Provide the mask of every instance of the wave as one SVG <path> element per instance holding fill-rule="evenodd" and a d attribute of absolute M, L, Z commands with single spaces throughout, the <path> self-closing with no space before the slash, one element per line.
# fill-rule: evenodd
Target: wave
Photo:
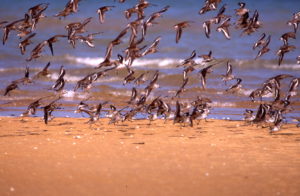
<path fill-rule="evenodd" d="M 287 60 L 285 63 L 279 66 L 278 63 L 277 59 L 267 60 L 244 60 L 238 59 L 240 60 L 231 59 L 233 65 L 236 65 L 240 67 L 246 67 L 261 68 L 261 67 L 269 69 L 288 70 L 300 70 L 300 64 L 296 64 L 296 62 L 294 61 Z"/>
<path fill-rule="evenodd" d="M 117 81 L 121 81 L 123 79 L 119 77 L 102 77 L 100 78 L 96 81 L 93 83 L 108 83 Z M 76 83 L 84 78 L 83 76 L 77 76 L 66 74 L 64 77 L 67 82 L 72 83 Z M 58 78 L 58 74 L 54 74 L 54 76 L 51 75 L 51 79 L 56 80 Z"/>
<path fill-rule="evenodd" d="M 94 67 L 99 66 L 99 64 L 105 59 L 103 58 L 87 57 L 76 57 L 68 55 L 66 55 L 66 60 L 79 64 L 82 64 Z"/>
<path fill-rule="evenodd" d="M 127 97 L 131 96 L 131 94 L 132 92 L 128 90 L 124 91 L 117 91 L 111 90 L 110 93 L 111 95 L 116 96 L 129 96 Z"/>
<path fill-rule="evenodd" d="M 294 70 L 300 70 L 300 64 L 296 64 L 296 62 L 290 61 L 286 62 L 279 67 L 276 59 L 268 60 L 257 60 L 249 59 L 251 60 L 237 59 L 217 59 L 209 63 L 204 63 L 202 58 L 195 58 L 196 64 L 204 66 L 207 65 L 216 63 L 219 64 L 223 64 L 228 61 L 229 61 L 235 66 L 243 67 L 248 68 L 248 67 L 257 68 L 262 68 L 260 67 L 271 69 Z M 173 68 L 178 65 L 182 63 L 184 59 L 178 58 L 142 58 L 136 59 L 133 63 L 132 67 L 145 67 L 145 66 L 153 68 Z M 66 55 L 65 58 L 68 62 L 89 66 L 96 67 L 104 60 L 104 58 L 98 57 L 81 57 Z M 124 65 L 121 65 L 120 68 L 124 67 Z"/>
<path fill-rule="evenodd" d="M 264 67 L 272 69 L 287 70 L 300 70 L 300 64 L 283 64 L 279 66 L 277 65 L 272 64 L 274 65 L 267 64 L 267 65 L 264 66 Z"/>
<path fill-rule="evenodd" d="M 234 67 L 236 66 L 242 68 L 261 68 L 277 70 L 300 70 L 300 64 L 297 64 L 296 61 L 290 60 L 288 59 L 284 61 L 282 65 L 278 66 L 278 59 L 260 59 L 256 60 L 252 59 L 240 59 L 220 58 L 208 63 L 203 62 L 202 58 L 198 57 L 194 59 L 197 65 L 201 67 L 212 64 L 216 64 L 215 67 L 220 66 L 225 66 L 228 60 Z M 47 62 L 51 60 L 53 61 L 61 62 L 64 64 L 70 64 L 73 66 L 78 66 L 97 67 L 104 59 L 103 57 L 79 56 L 75 56 L 68 54 L 64 55 L 54 57 L 50 56 L 44 56 L 40 58 L 44 61 Z M 143 58 L 145 57 L 137 59 L 133 62 L 133 67 L 159 68 L 164 69 L 175 68 L 185 60 L 181 58 L 168 57 L 150 58 Z M 18 67 L 10 66 L 11 67 L 0 68 L 0 72 L 8 71 L 14 69 L 24 69 L 23 67 L 19 67 L 19 64 L 17 64 Z M 127 62 L 123 63 L 125 64 L 119 66 L 119 68 L 124 68 L 124 66 Z"/>
<path fill-rule="evenodd" d="M 81 100 L 85 99 L 89 97 L 89 94 L 88 93 L 76 92 L 72 90 L 64 90 L 63 93 L 63 97 L 67 99 L 73 100 L 75 98 L 81 99 Z"/>
<path fill-rule="evenodd" d="M 237 105 L 235 103 L 231 102 L 222 102 L 212 101 L 214 102 L 210 103 L 211 106 L 216 107 L 223 107 L 221 108 L 226 107 L 234 107 Z"/>
<path fill-rule="evenodd" d="M 74 83 L 77 82 L 83 78 L 83 76 L 76 76 L 68 74 L 67 73 L 64 77 L 64 79 L 68 82 Z M 50 75 L 50 79 L 54 81 L 58 79 L 59 75 L 58 73 L 53 73 Z"/>
<path fill-rule="evenodd" d="M 173 65 L 179 64 L 182 60 L 183 59 L 169 58 L 159 58 L 155 59 L 137 59 L 134 61 L 132 66 L 135 67 L 142 67 L 151 65 L 153 67 L 167 67 Z M 66 59 L 67 61 L 79 64 L 95 67 L 99 66 L 99 65 L 104 59 L 105 58 L 97 57 L 78 57 L 74 56 L 66 55 Z M 124 65 L 119 66 L 122 67 L 124 67 Z"/>

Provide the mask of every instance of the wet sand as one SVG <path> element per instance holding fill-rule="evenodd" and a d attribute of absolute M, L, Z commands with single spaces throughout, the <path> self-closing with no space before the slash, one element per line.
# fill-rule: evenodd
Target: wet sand
<path fill-rule="evenodd" d="M 139 120 L 112 125 L 108 125 L 108 119 L 102 119 L 94 125 L 86 124 L 87 119 L 56 118 L 47 125 L 39 118 L 0 117 L 0 195 L 20 195 L 24 196 L 41 195 L 105 195 L 190 195 L 300 195 L 300 129 L 293 124 L 284 125 L 282 131 L 273 134 L 269 134 L 269 129 L 248 125 L 240 121 L 209 120 L 201 122 L 192 128 L 175 125 L 170 121 L 165 124 L 160 120 L 155 121 L 149 126 L 147 120 Z"/>

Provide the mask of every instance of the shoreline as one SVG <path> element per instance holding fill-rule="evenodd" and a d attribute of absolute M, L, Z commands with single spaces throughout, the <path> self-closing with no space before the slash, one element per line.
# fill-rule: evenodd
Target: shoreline
<path fill-rule="evenodd" d="M 294 195 L 300 195 L 300 160 L 298 156 L 300 152 L 300 129 L 293 124 L 284 124 L 282 130 L 274 134 L 269 134 L 269 130 L 246 125 L 241 121 L 213 120 L 203 121 L 193 127 L 181 127 L 171 122 L 164 124 L 162 120 L 153 121 L 150 126 L 147 120 L 137 120 L 116 125 L 108 125 L 108 119 L 102 119 L 93 125 L 85 124 L 89 120 L 85 118 L 55 118 L 46 126 L 40 117 L 0 117 L 0 195 L 7 195 L 171 195 Z"/>

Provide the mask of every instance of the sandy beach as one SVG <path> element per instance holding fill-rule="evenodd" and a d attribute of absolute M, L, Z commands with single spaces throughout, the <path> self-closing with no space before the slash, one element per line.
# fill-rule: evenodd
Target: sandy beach
<path fill-rule="evenodd" d="M 0 195 L 20 195 L 24 196 L 41 195 L 140 195 L 276 195 L 300 195 L 300 129 L 293 124 L 285 124 L 281 131 L 271 135 L 268 129 L 247 125 L 241 121 L 210 120 L 201 122 L 193 127 L 181 127 L 177 124 L 173 125 L 171 121 L 166 122 L 158 120 L 149 125 L 147 120 L 137 120 L 116 125 L 108 125 L 108 119 L 103 119 L 92 125 L 86 123 L 88 119 L 82 118 L 56 118 L 46 126 L 40 118 L 0 117 Z"/>
<path fill-rule="evenodd" d="M 300 121 L 300 41 L 299 37 L 300 11 L 294 0 L 278 1 L 267 0 L 259 1 L 212 0 L 208 1 L 188 0 L 183 1 L 165 0 L 106 1 L 54 0 L 47 2 L 39 0 L 1 0 L 0 15 L 0 147 L 0 196 L 185 196 L 276 196 L 280 195 L 300 196 L 300 128 L 296 126 L 296 121 Z M 192 127 L 172 122 L 188 122 Z M 270 129 L 279 131 L 270 133 Z M 115 121 L 120 123 L 108 124 Z"/>

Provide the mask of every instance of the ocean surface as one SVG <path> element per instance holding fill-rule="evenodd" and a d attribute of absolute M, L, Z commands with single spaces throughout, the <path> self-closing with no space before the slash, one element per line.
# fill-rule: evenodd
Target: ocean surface
<path fill-rule="evenodd" d="M 293 14 L 300 11 L 298 0 L 278 1 L 280 0 L 245 1 L 251 17 L 256 9 L 259 13 L 259 19 L 262 23 L 262 27 L 256 32 L 250 35 L 241 35 L 241 30 L 234 27 L 237 17 L 234 10 L 238 8 L 238 0 L 222 1 L 216 10 L 201 15 L 197 14 L 204 5 L 204 1 L 188 0 L 183 1 L 167 0 L 163 1 L 149 0 L 152 5 L 145 9 L 146 20 L 153 13 L 168 5 L 171 7 L 156 20 L 158 24 L 149 27 L 144 42 L 145 46 L 151 44 L 156 37 L 161 37 L 157 53 L 148 55 L 134 61 L 132 67 L 135 72 L 135 78 L 144 72 L 148 81 L 135 88 L 140 92 L 148 85 L 155 72 L 159 70 L 158 87 L 150 95 L 148 103 L 159 95 L 174 108 L 177 99 L 183 102 L 191 102 L 199 96 L 208 98 L 212 100 L 212 108 L 208 118 L 242 120 L 245 109 L 257 109 L 259 102 L 251 102 L 249 95 L 253 90 L 261 88 L 264 81 L 279 74 L 288 74 L 300 78 L 300 66 L 295 59 L 300 53 L 299 29 L 295 39 L 290 39 L 288 43 L 298 48 L 286 54 L 281 65 L 277 65 L 278 57 L 275 53 L 283 43 L 279 37 L 284 33 L 293 31 L 292 27 L 287 25 L 287 21 L 291 19 Z M 53 17 L 63 9 L 67 2 L 66 0 L 53 0 L 49 1 L 29 0 L 1 0 L 0 21 L 7 21 L 11 22 L 22 18 L 29 8 L 40 3 L 50 3 L 45 12 L 46 18 L 42 18 L 37 25 L 32 42 L 27 48 L 25 54 L 21 55 L 18 45 L 21 40 L 16 36 L 16 32 L 11 32 L 5 45 L 0 44 L 0 116 L 18 116 L 25 111 L 28 105 L 39 98 L 56 94 L 51 88 L 58 77 L 60 67 L 63 65 L 66 71 L 66 83 L 61 101 L 61 109 L 53 112 L 54 116 L 82 117 L 82 114 L 74 113 L 77 104 L 83 100 L 92 105 L 101 102 L 108 101 L 103 110 L 108 110 L 110 104 L 116 105 L 118 109 L 124 107 L 130 99 L 132 88 L 136 86 L 132 82 L 123 86 L 123 80 L 127 73 L 124 64 L 97 80 L 89 91 L 73 90 L 77 82 L 88 74 L 97 71 L 96 67 L 103 61 L 108 43 L 114 39 L 129 23 L 137 18 L 134 14 L 130 19 L 126 19 L 124 15 L 125 10 L 134 6 L 139 1 L 133 0 L 128 0 L 123 3 L 111 0 L 80 0 L 78 11 L 64 18 Z M 92 17 L 92 21 L 86 26 L 87 33 L 103 32 L 94 36 L 94 48 L 89 47 L 85 44 L 77 41 L 76 48 L 72 47 L 65 38 L 61 38 L 58 42 L 54 43 L 54 57 L 47 46 L 43 49 L 41 57 L 28 62 L 26 60 L 30 55 L 31 50 L 39 43 L 57 34 L 68 34 L 64 26 L 73 22 L 81 22 L 88 17 Z M 211 35 L 209 39 L 204 35 L 203 22 L 217 15 L 219 8 L 226 3 L 225 14 L 231 17 L 229 30 L 232 38 L 228 41 L 222 33 L 216 31 L 217 24 L 212 26 Z M 10 96 L 3 96 L 5 89 L 12 81 L 23 77 L 26 66 L 28 65 L 31 77 L 41 70 L 49 62 L 51 63 L 49 70 L 51 74 L 47 77 L 34 78 L 32 84 L 20 85 L 18 89 L 11 91 Z M 185 59 L 189 57 L 193 50 L 197 52 L 196 62 L 200 63 L 193 72 L 189 74 L 189 80 L 185 91 L 178 97 L 173 97 L 182 83 L 183 66 L 178 66 Z M 207 54 L 211 50 L 217 64 L 213 66 L 213 72 L 207 75 L 207 90 L 202 89 L 198 72 L 203 68 L 207 66 L 198 55 Z M 221 74 L 225 74 L 227 60 L 233 65 L 233 74 L 238 78 L 242 79 L 242 89 L 236 93 L 225 92 L 227 88 L 234 84 L 236 80 L 229 81 L 226 85 L 222 80 Z M 259 38 L 262 33 L 271 34 L 270 52 L 254 61 L 259 49 L 253 50 L 252 46 Z M 293 111 L 285 115 L 289 123 L 293 121 L 291 117 L 300 117 L 300 94 L 298 89 L 298 95 L 291 98 Z M 190 27 L 184 29 L 179 43 L 175 43 L 175 37 L 176 33 L 173 26 L 181 21 L 192 21 Z M 122 43 L 113 49 L 112 59 L 116 59 L 118 54 L 123 54 L 128 44 L 129 36 L 127 35 L 122 39 Z M 105 21 L 102 25 L 98 20 L 97 9 L 103 6 L 116 6 L 105 14 Z M 282 98 L 287 93 L 288 87 L 292 78 L 286 78 L 281 81 L 281 88 Z M 272 101 L 275 97 L 266 97 L 263 101 Z M 35 116 L 44 116 L 40 108 Z M 1 38 L 4 31 L 0 31 Z"/>

